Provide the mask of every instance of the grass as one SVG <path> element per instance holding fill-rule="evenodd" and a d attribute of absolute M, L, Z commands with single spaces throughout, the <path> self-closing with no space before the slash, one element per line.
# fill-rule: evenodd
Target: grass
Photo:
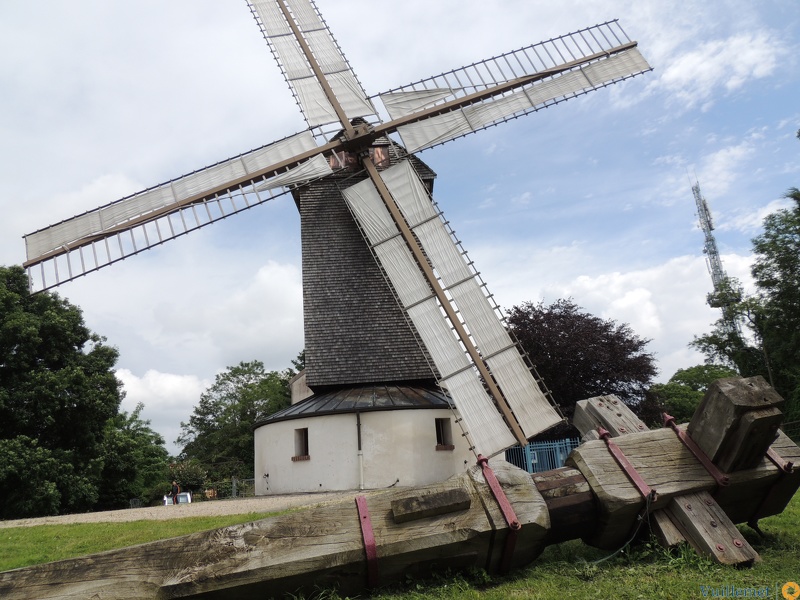
<path fill-rule="evenodd" d="M 769 588 L 768 598 L 782 598 L 780 587 L 786 582 L 800 580 L 800 495 L 796 495 L 782 514 L 762 520 L 760 524 L 767 537 L 761 540 L 748 526 L 740 526 L 743 535 L 764 559 L 752 568 L 739 570 L 721 566 L 699 556 L 686 546 L 668 552 L 652 541 L 638 544 L 601 563 L 595 563 L 610 553 L 588 547 L 577 540 L 550 547 L 529 567 L 505 577 L 492 577 L 479 570 L 464 574 L 442 574 L 435 578 L 420 580 L 411 579 L 373 596 L 376 600 L 432 600 L 473 599 L 488 600 L 565 598 L 690 599 L 717 597 L 735 597 L 731 591 Z M 263 513 L 235 516 L 179 519 L 168 521 L 61 525 L 0 529 L 0 570 L 66 558 L 263 518 Z M 306 597 L 310 600 L 342 600 L 334 590 L 321 590 Z M 709 586 L 705 597 L 701 586 Z"/>
<path fill-rule="evenodd" d="M 187 534 L 265 518 L 270 514 L 251 513 L 243 515 L 232 515 L 212 517 L 194 517 L 170 520 L 121 522 L 85 523 L 8 528 L 0 528 L 0 571 L 69 558 L 175 537 Z"/>
<path fill-rule="evenodd" d="M 373 597 L 380 600 L 459 599 L 475 599 L 486 600 L 572 598 L 667 599 L 694 599 L 706 597 L 735 597 L 736 590 L 743 598 L 747 589 L 757 590 L 768 598 L 782 598 L 781 587 L 788 581 L 800 581 L 800 494 L 797 494 L 782 514 L 762 520 L 759 524 L 767 538 L 762 539 L 746 525 L 740 526 L 740 531 L 761 556 L 762 561 L 749 570 L 722 566 L 698 555 L 688 545 L 667 551 L 651 540 L 637 545 L 602 563 L 595 563 L 611 553 L 588 547 L 577 540 L 550 547 L 529 567 L 502 578 L 492 578 L 482 572 L 418 581 L 407 581 L 404 585 Z M 327 592 L 319 596 L 336 600 L 336 593 Z M 759 597 L 751 590 L 749 597 Z M 701 586 L 707 586 L 705 596 Z"/>

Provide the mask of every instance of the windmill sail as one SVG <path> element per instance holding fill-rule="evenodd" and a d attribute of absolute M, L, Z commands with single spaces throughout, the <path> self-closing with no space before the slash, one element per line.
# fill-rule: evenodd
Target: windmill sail
<path fill-rule="evenodd" d="M 287 192 L 286 186 L 315 179 L 332 173 L 328 162 L 316 152 L 318 148 L 309 132 L 303 132 L 129 196 L 25 236 L 27 259 L 25 266 L 28 270 L 32 290 L 39 291 L 50 288 L 113 263 Z M 278 170 L 273 167 L 309 151 L 316 155 L 298 165 Z M 266 169 L 264 176 L 257 174 Z"/>
<path fill-rule="evenodd" d="M 398 131 L 408 152 L 416 152 L 541 109 L 650 70 L 649 65 L 616 21 L 612 21 L 533 45 L 404 86 L 378 95 L 392 119 L 398 120 L 452 103 L 453 109 L 399 127 Z M 456 101 L 499 88 L 507 90 L 462 106 Z"/>
<path fill-rule="evenodd" d="M 468 328 L 472 343 L 476 346 L 501 390 L 525 436 L 530 437 L 558 423 L 562 419 L 545 397 L 483 291 L 482 286 L 455 244 L 430 199 L 426 189 L 406 160 L 380 174 L 429 260 L 440 281 Z M 474 372 L 474 365 L 443 314 L 440 302 L 431 290 L 372 181 L 365 180 L 342 191 L 346 200 L 393 286 L 400 301 L 423 341 L 441 376 L 440 383 L 448 389 L 465 421 L 474 445 L 484 454 L 493 455 L 514 444 L 514 437 Z"/>
<path fill-rule="evenodd" d="M 247 0 L 254 15 L 310 128 L 333 123 L 341 125 L 339 116 L 323 90 L 323 82 L 318 79 L 296 36 L 297 32 L 313 54 L 325 81 L 331 88 L 348 119 L 372 115 L 376 112 L 312 0 Z M 289 21 L 284 9 L 290 11 L 293 22 Z"/>

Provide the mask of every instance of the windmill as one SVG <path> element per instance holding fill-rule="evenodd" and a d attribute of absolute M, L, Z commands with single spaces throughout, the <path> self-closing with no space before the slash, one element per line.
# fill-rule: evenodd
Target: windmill
<path fill-rule="evenodd" d="M 455 402 L 464 433 L 474 450 L 490 457 L 561 421 L 501 321 L 479 276 L 467 260 L 431 197 L 432 179 L 416 153 L 648 71 L 650 67 L 616 21 L 609 21 L 368 97 L 312 0 L 247 0 L 308 126 L 304 131 L 128 196 L 25 236 L 31 291 L 48 289 L 290 192 L 301 212 L 308 382 L 314 390 L 373 381 L 410 381 L 435 378 Z M 346 272 L 351 278 L 346 282 L 336 277 L 321 283 L 317 275 Z M 338 233 L 342 227 L 350 231 L 348 244 Z M 323 201 L 332 192 L 339 200 L 334 205 Z M 355 244 L 351 232 L 364 236 Z"/>

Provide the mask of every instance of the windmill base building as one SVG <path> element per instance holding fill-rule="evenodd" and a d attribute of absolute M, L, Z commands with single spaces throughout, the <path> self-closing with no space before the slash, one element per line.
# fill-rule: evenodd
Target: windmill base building
<path fill-rule="evenodd" d="M 292 381 L 292 405 L 255 425 L 255 487 L 257 495 L 422 485 L 440 481 L 463 471 L 475 459 L 455 420 L 450 397 L 438 388 L 431 360 L 369 249 L 340 191 L 366 178 L 355 155 L 341 153 L 330 161 L 348 165 L 316 183 L 293 190 L 293 195 L 301 217 L 306 369 Z M 370 151 L 381 169 L 407 158 L 403 149 L 384 138 L 376 141 Z M 429 193 L 436 174 L 419 159 L 409 157 Z"/>

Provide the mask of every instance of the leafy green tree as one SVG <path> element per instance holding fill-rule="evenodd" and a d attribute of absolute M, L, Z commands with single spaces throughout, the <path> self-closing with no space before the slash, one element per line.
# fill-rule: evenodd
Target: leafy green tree
<path fill-rule="evenodd" d="M 120 401 L 121 385 L 112 371 L 118 357 L 117 349 L 104 345 L 104 340 L 86 328 L 79 308 L 51 293 L 29 294 L 27 275 L 20 267 L 1 268 L 0 273 L 0 437 L 4 440 L 21 434 L 37 440 L 41 447 L 70 453 L 73 464 L 80 470 L 93 468 L 103 436 L 106 421 L 117 413 Z"/>
<path fill-rule="evenodd" d="M 161 498 L 168 478 L 167 467 L 169 458 L 162 436 L 150 428 L 150 422 L 140 418 L 144 405 L 140 402 L 131 414 L 122 412 L 107 422 L 103 444 L 103 467 L 101 473 L 101 494 L 97 505 L 98 509 L 112 509 L 126 506 L 130 500 L 136 498 L 146 504 L 150 504 Z"/>
<path fill-rule="evenodd" d="M 91 510 L 98 507 L 125 507 L 131 497 L 136 497 L 147 476 L 148 469 L 155 469 L 160 457 L 166 468 L 166 451 L 160 438 L 139 419 L 140 408 L 131 416 L 118 412 L 123 393 L 114 371 L 119 352 L 85 326 L 80 309 L 53 293 L 29 294 L 27 275 L 21 267 L 0 267 L 0 490 L 0 518 L 12 518 Z"/>
<path fill-rule="evenodd" d="M 653 355 L 645 351 L 649 340 L 637 337 L 629 325 L 602 319 L 585 312 L 570 299 L 560 299 L 547 306 L 542 303 L 526 302 L 509 310 L 508 323 L 567 417 L 571 417 L 576 401 L 599 395 L 614 394 L 634 408 L 640 403 L 657 372 Z"/>
<path fill-rule="evenodd" d="M 3 492 L 0 496 L 0 519 L 14 519 L 57 514 L 66 510 L 86 509 L 94 505 L 98 497 L 98 487 L 87 477 L 78 473 L 63 452 L 50 450 L 39 445 L 37 441 L 25 435 L 19 435 L 9 439 L 0 439 L 0 488 Z"/>
<path fill-rule="evenodd" d="M 267 372 L 261 361 L 242 362 L 216 376 L 214 383 L 203 393 L 188 422 L 181 422 L 182 431 L 176 443 L 183 446 L 181 459 L 195 459 L 206 467 L 212 480 L 226 479 L 232 477 L 251 478 L 254 470 L 254 441 L 253 426 L 259 420 L 289 405 L 290 399 L 288 381 L 294 374 L 293 370 Z"/>
<path fill-rule="evenodd" d="M 688 422 L 691 418 L 710 385 L 718 379 L 737 376 L 739 372 L 727 366 L 716 364 L 705 364 L 677 370 L 667 383 L 653 385 L 648 391 L 647 403 L 654 406 L 653 414 L 648 413 L 648 420 L 650 425 L 661 425 L 661 413 L 666 412 L 675 418 L 678 423 Z"/>

